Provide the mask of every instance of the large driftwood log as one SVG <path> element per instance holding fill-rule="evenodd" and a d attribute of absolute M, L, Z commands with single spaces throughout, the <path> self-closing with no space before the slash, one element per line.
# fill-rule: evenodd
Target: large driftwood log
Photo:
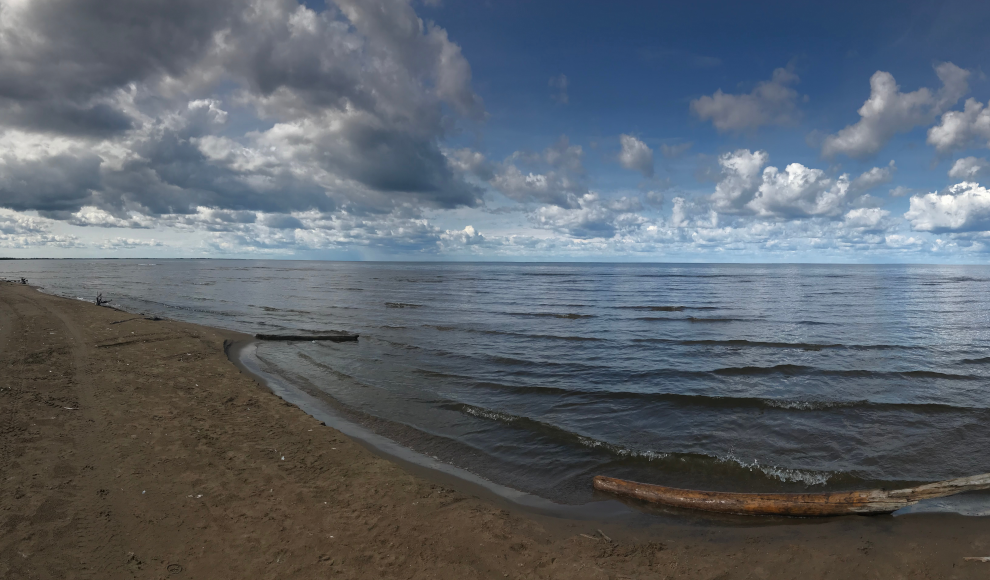
<path fill-rule="evenodd" d="M 810 517 L 855 514 L 877 514 L 890 513 L 925 499 L 944 497 L 968 491 L 990 489 L 990 473 L 928 484 L 916 487 L 896 490 L 873 490 L 821 493 L 743 493 L 688 490 L 634 482 L 597 475 L 593 481 L 593 488 L 621 496 L 673 507 L 741 515 L 777 515 Z"/>

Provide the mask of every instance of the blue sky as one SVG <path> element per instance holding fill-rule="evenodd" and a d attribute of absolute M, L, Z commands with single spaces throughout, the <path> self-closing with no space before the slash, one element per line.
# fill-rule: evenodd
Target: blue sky
<path fill-rule="evenodd" d="M 73 0 L 0 0 L 0 254 L 21 257 L 139 256 L 437 260 L 760 261 L 985 263 L 990 245 L 989 83 L 984 68 L 990 46 L 986 33 L 990 4 L 975 2 L 694 3 L 350 0 L 220 0 L 210 3 L 113 0 L 97 5 Z"/>

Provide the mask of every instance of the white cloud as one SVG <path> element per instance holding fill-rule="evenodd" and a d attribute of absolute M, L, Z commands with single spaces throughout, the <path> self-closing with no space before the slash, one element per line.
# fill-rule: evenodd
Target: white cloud
<path fill-rule="evenodd" d="M 487 160 L 485 156 L 481 153 L 468 148 L 463 148 L 453 151 L 445 152 L 449 163 L 458 170 L 464 173 L 473 175 L 484 181 L 490 181 L 494 176 L 495 166 Z"/>
<path fill-rule="evenodd" d="M 990 162 L 984 158 L 977 158 L 972 156 L 956 160 L 948 172 L 949 178 L 966 180 L 972 179 L 986 172 L 990 167 Z"/>
<path fill-rule="evenodd" d="M 864 158 L 876 154 L 894 135 L 908 131 L 918 126 L 930 123 L 936 116 L 954 105 L 968 90 L 969 72 L 951 63 L 942 63 L 935 68 L 937 75 L 944 85 L 936 94 L 926 87 L 910 93 L 902 93 L 893 76 L 889 72 L 877 71 L 870 79 L 871 93 L 869 98 L 858 111 L 861 118 L 856 124 L 847 126 L 836 134 L 827 136 L 822 146 L 822 154 L 830 158 L 841 153 L 854 158 Z"/>
<path fill-rule="evenodd" d="M 718 131 L 739 131 L 757 128 L 764 125 L 791 125 L 798 119 L 799 113 L 797 107 L 798 92 L 789 86 L 798 82 L 800 78 L 788 68 L 778 68 L 773 73 L 772 80 L 760 82 L 749 94 L 725 94 L 720 88 L 711 96 L 703 96 L 690 102 L 690 110 L 702 120 L 711 120 Z"/>
<path fill-rule="evenodd" d="M 551 97 L 556 103 L 568 105 L 569 101 L 568 88 L 569 82 L 567 77 L 563 74 L 560 74 L 549 79 L 548 86 L 557 92 L 551 93 Z"/>
<path fill-rule="evenodd" d="M 554 145 L 540 154 L 518 151 L 512 154 L 495 172 L 490 182 L 493 187 L 509 198 L 521 202 L 531 202 L 548 203 L 563 207 L 578 207 L 577 197 L 587 192 L 583 162 L 583 148 L 578 145 L 571 145 L 565 136 Z M 525 169 L 521 170 L 518 165 L 523 165 Z"/>
<path fill-rule="evenodd" d="M 964 111 L 950 111 L 943 114 L 939 124 L 929 129 L 928 133 L 927 142 L 934 147 L 941 153 L 968 148 L 976 141 L 983 141 L 977 144 L 982 147 L 990 147 L 990 108 L 971 98 L 965 102 Z"/>
<path fill-rule="evenodd" d="M 741 149 L 734 152 L 721 155 L 718 160 L 722 171 L 722 175 L 711 198 L 714 208 L 721 213 L 746 213 L 745 207 L 752 199 L 762 182 L 762 168 L 769 162 L 769 155 L 764 151 L 751 152 L 747 149 Z"/>
<path fill-rule="evenodd" d="M 865 172 L 852 181 L 851 187 L 855 192 L 865 192 L 885 183 L 890 182 L 893 177 L 893 173 L 896 169 L 895 163 L 892 159 L 886 168 L 875 167 Z"/>
<path fill-rule="evenodd" d="M 98 246 L 102 249 L 113 250 L 158 247 L 163 247 L 166 245 L 162 242 L 154 239 L 140 239 L 120 237 L 110 239 L 106 239 L 103 243 Z"/>
<path fill-rule="evenodd" d="M 807 167 L 798 163 L 788 164 L 782 172 L 774 166 L 763 167 L 770 161 L 767 152 L 743 149 L 721 155 L 718 160 L 722 173 L 714 193 L 709 197 L 713 208 L 720 213 L 781 218 L 795 218 L 815 216 L 837 217 L 852 202 L 868 190 L 890 180 L 894 165 L 868 170 L 851 182 L 849 176 L 844 174 L 836 178 L 828 177 L 823 170 Z"/>
<path fill-rule="evenodd" d="M 904 215 L 915 231 L 924 231 L 936 233 L 947 232 L 969 232 L 990 230 L 990 191 L 974 182 L 963 182 L 952 186 L 943 194 L 934 192 L 919 196 L 912 196 L 910 200 L 910 209 Z"/>
<path fill-rule="evenodd" d="M 693 146 L 693 142 L 689 142 L 685 143 L 682 143 L 675 145 L 664 143 L 660 145 L 660 151 L 663 156 L 669 158 L 675 158 L 680 156 Z"/>
<path fill-rule="evenodd" d="M 892 248 L 899 249 L 903 248 L 914 249 L 919 247 L 924 244 L 924 240 L 911 236 L 907 236 L 899 234 L 890 234 L 885 236 L 885 244 Z"/>
<path fill-rule="evenodd" d="M 26 249 L 42 247 L 55 248 L 75 248 L 84 246 L 76 236 L 59 235 L 51 233 L 53 221 L 48 219 L 35 217 L 4 209 L 0 209 L 0 247 L 11 249 Z"/>
<path fill-rule="evenodd" d="M 875 231 L 886 229 L 886 218 L 890 215 L 889 211 L 876 208 L 857 208 L 851 210 L 845 214 L 843 222 L 846 227 L 862 230 Z"/>
<path fill-rule="evenodd" d="M 78 211 L 72 214 L 68 221 L 70 224 L 81 226 L 92 226 L 108 228 L 148 228 L 153 226 L 154 220 L 143 215 L 139 214 L 134 214 L 127 217 L 118 217 L 104 210 L 94 206 L 84 206 Z"/>
<path fill-rule="evenodd" d="M 459 246 L 475 246 L 484 244 L 486 240 L 485 236 L 478 231 L 471 225 L 468 225 L 461 230 L 446 230 L 440 237 L 440 241 L 441 247 L 448 248 Z"/>
<path fill-rule="evenodd" d="M 639 199 L 626 197 L 620 199 L 604 200 L 596 193 L 592 192 L 577 198 L 576 207 L 544 206 L 537 209 L 530 217 L 534 224 L 541 228 L 551 229 L 565 233 L 576 238 L 610 238 L 616 235 L 619 231 L 640 226 L 647 221 L 637 213 L 643 209 Z"/>
<path fill-rule="evenodd" d="M 827 177 L 822 170 L 807 167 L 798 163 L 791 163 L 781 172 L 775 167 L 767 167 L 763 172 L 761 184 L 753 199 L 745 206 L 759 216 L 790 217 L 817 216 L 834 216 L 841 212 L 851 197 L 849 177 L 844 174 L 835 179 Z"/>
<path fill-rule="evenodd" d="M 620 136 L 621 150 L 619 157 L 620 164 L 627 169 L 638 171 L 648 178 L 653 177 L 654 173 L 654 158 L 653 151 L 642 141 L 633 136 L 624 134 Z"/>

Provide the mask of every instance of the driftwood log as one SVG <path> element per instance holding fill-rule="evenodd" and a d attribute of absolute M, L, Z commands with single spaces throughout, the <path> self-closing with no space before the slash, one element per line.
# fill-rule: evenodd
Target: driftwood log
<path fill-rule="evenodd" d="M 256 338 L 260 340 L 277 341 L 331 341 L 335 342 L 356 341 L 358 340 L 359 335 L 355 334 L 338 334 L 316 335 L 283 335 L 257 334 Z"/>
<path fill-rule="evenodd" d="M 819 493 L 743 493 L 688 490 L 634 482 L 597 475 L 592 482 L 595 489 L 621 496 L 672 507 L 742 515 L 776 515 L 810 517 L 856 514 L 879 514 L 890 513 L 923 500 L 948 496 L 964 492 L 990 488 L 990 473 L 895 490 L 873 490 Z"/>

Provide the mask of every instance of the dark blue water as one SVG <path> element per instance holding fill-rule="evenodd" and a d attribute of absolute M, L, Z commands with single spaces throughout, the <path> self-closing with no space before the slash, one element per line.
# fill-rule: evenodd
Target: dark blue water
<path fill-rule="evenodd" d="M 359 343 L 262 343 L 257 356 L 274 371 L 387 436 L 503 484 L 560 501 L 588 500 L 590 477 L 604 474 L 670 485 L 712 489 L 784 491 L 839 489 L 935 480 L 990 471 L 990 267 L 916 266 L 325 263 L 321 261 L 0 261 L 0 277 L 23 276 L 57 294 L 93 299 L 99 291 L 122 308 L 253 333 L 343 330 L 361 333 Z"/>

